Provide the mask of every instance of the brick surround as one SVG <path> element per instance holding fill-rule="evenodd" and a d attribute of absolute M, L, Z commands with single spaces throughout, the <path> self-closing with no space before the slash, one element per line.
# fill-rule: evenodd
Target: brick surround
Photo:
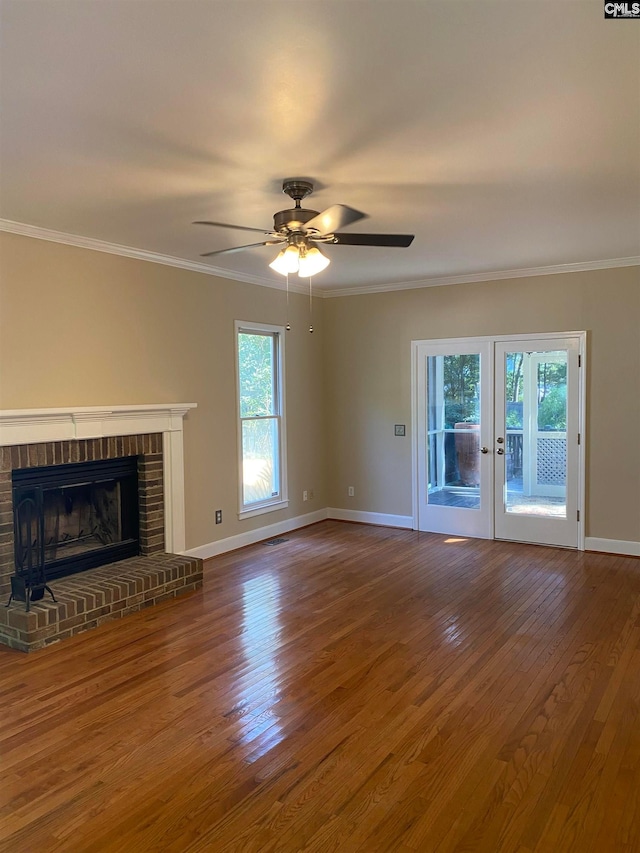
<path fill-rule="evenodd" d="M 202 584 L 202 560 L 165 553 L 163 481 L 163 433 L 149 433 L 97 438 L 56 441 L 0 447 L 0 643 L 28 652 L 168 598 L 199 588 Z M 124 456 L 138 456 L 139 510 L 141 556 L 129 559 L 54 581 L 51 585 L 58 600 L 56 605 L 45 592 L 45 599 L 32 604 L 30 612 L 26 612 L 24 602 L 13 602 L 9 608 L 2 606 L 10 593 L 10 578 L 14 571 L 14 540 L 11 472 L 16 469 L 68 463 L 119 458 Z"/>

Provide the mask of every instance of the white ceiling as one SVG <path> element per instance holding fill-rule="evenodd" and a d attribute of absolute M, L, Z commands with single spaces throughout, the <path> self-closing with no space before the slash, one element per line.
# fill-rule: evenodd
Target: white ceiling
<path fill-rule="evenodd" d="M 353 231 L 416 233 L 410 249 L 328 246 L 332 265 L 313 280 L 317 288 L 333 293 L 564 265 L 597 266 L 640 257 L 640 20 L 604 21 L 602 0 L 169 0 L 1 0 L 0 209 L 4 229 L 19 230 L 12 222 L 180 259 L 238 279 L 275 284 L 282 280 L 266 266 L 276 253 L 272 246 L 201 260 L 202 252 L 255 242 L 258 234 L 192 225 L 199 218 L 270 229 L 274 212 L 292 205 L 280 191 L 283 178 L 306 177 L 316 182 L 317 192 L 304 204 L 319 211 L 334 203 L 344 203 L 370 214 Z"/>

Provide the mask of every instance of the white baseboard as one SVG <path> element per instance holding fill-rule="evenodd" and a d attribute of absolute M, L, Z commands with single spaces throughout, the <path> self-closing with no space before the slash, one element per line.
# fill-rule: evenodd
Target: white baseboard
<path fill-rule="evenodd" d="M 619 540 L 608 539 L 592 537 L 586 537 L 585 542 L 585 549 L 589 551 L 593 551 L 633 556 L 640 556 L 640 542 Z"/>
<path fill-rule="evenodd" d="M 319 510 L 219 540 L 179 553 L 204 559 L 228 552 L 327 519 L 359 522 L 375 525 L 409 529 L 413 528 L 413 520 L 411 516 L 404 516 L 338 508 L 324 508 Z M 585 550 L 640 557 L 640 542 L 586 537 L 585 542 Z"/>
<path fill-rule="evenodd" d="M 412 516 L 404 516 L 363 511 L 343 509 L 339 508 L 328 508 L 326 517 L 331 519 L 365 523 L 382 526 L 405 528 L 413 529 L 413 520 Z"/>
<path fill-rule="evenodd" d="M 248 531 L 244 533 L 222 539 L 182 552 L 185 556 L 196 557 L 205 559 L 238 549 L 245 546 L 286 533 L 292 530 L 304 527 L 327 518 L 327 508 L 323 509 Z"/>

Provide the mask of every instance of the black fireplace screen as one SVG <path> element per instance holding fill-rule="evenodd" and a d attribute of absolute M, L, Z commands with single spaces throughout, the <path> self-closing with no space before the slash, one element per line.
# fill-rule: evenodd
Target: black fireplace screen
<path fill-rule="evenodd" d="M 118 459 L 21 469 L 12 472 L 16 574 L 26 574 L 43 567 L 47 579 L 64 576 L 139 554 L 139 530 L 137 456 Z"/>

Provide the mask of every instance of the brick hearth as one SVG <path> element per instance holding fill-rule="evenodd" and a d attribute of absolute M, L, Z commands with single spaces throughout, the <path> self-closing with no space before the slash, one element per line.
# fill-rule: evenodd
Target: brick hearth
<path fill-rule="evenodd" d="M 27 612 L 23 602 L 12 603 L 11 608 L 0 607 L 0 642 L 22 651 L 32 651 L 163 601 L 199 589 L 202 585 L 202 560 L 163 553 L 145 557 L 135 557 L 58 580 L 51 584 L 58 602 L 53 602 L 48 593 Z"/>
<path fill-rule="evenodd" d="M 9 608 L 0 607 L 0 642 L 22 651 L 31 651 L 171 597 L 198 589 L 202 584 L 202 560 L 165 553 L 163 482 L 163 433 L 150 433 L 123 436 L 56 441 L 0 447 L 0 596 L 10 597 L 10 577 L 14 571 L 14 539 L 11 472 L 16 469 L 48 465 L 138 456 L 140 535 L 141 556 L 129 559 L 54 581 L 50 584 L 58 601 L 54 603 L 46 592 L 44 599 L 31 605 L 31 610 L 27 613 L 24 602 L 12 602 Z"/>

